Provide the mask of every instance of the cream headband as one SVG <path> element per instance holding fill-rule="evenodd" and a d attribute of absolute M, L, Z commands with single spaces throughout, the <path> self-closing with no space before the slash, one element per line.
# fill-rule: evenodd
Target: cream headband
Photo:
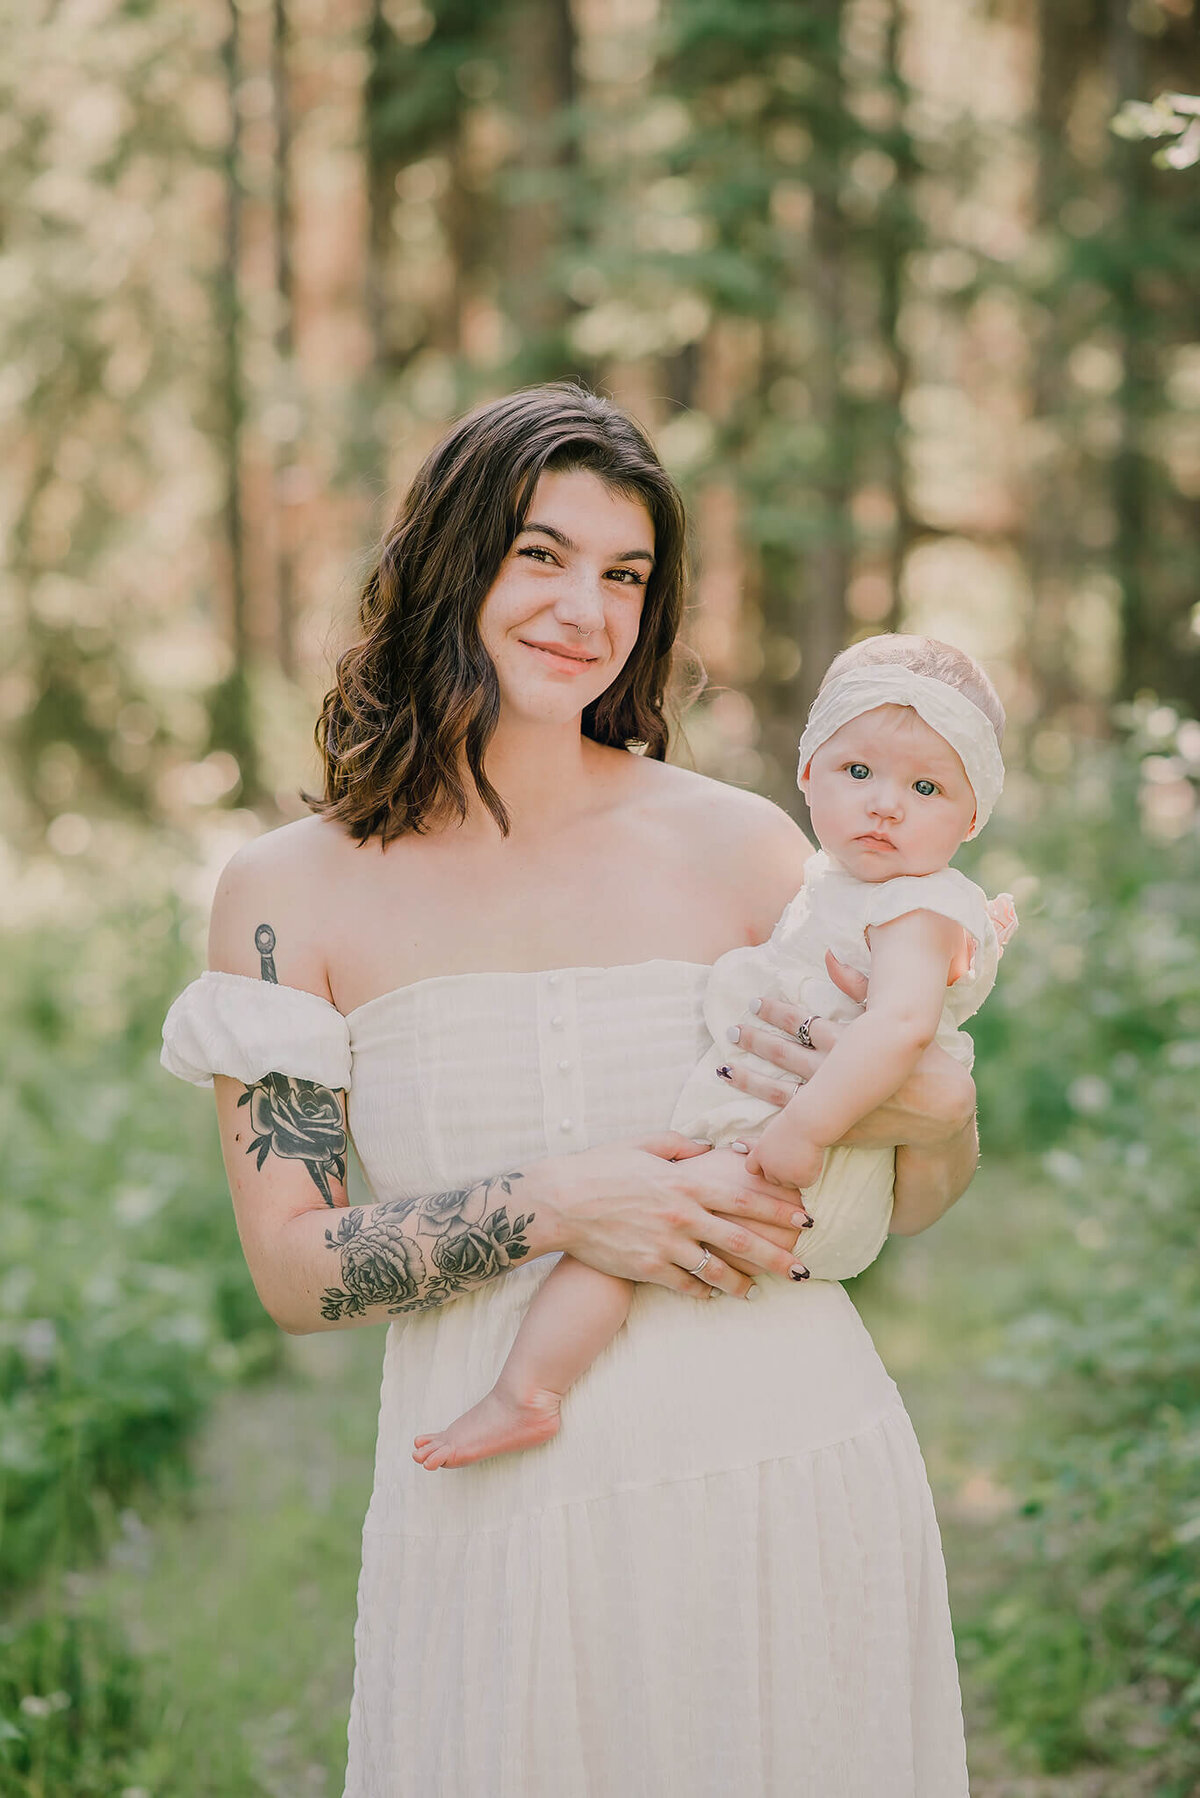
<path fill-rule="evenodd" d="M 953 747 L 961 759 L 976 800 L 976 816 L 969 836 L 975 836 L 987 821 L 1003 788 L 1004 767 L 994 727 L 983 711 L 960 690 L 942 680 L 921 675 L 900 664 L 883 664 L 848 672 L 833 679 L 818 693 L 800 742 L 798 778 L 802 777 L 814 753 L 846 723 L 887 703 L 910 707 Z"/>

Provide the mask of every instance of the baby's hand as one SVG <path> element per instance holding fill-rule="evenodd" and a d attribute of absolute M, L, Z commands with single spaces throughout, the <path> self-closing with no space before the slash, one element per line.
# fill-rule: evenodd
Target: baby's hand
<path fill-rule="evenodd" d="M 778 1185 L 804 1190 L 817 1182 L 823 1165 L 824 1149 L 810 1140 L 802 1131 L 791 1124 L 784 1112 L 768 1124 L 750 1151 L 747 1161 L 747 1170 L 753 1174 L 759 1174 Z"/>

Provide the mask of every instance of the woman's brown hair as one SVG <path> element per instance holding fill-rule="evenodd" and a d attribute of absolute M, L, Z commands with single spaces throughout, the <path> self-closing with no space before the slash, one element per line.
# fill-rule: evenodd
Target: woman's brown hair
<path fill-rule="evenodd" d="M 533 387 L 482 406 L 458 422 L 426 460 L 406 496 L 361 594 L 359 639 L 341 656 L 315 732 L 325 769 L 324 797 L 305 796 L 312 809 L 340 821 L 359 842 L 382 841 L 467 815 L 469 797 L 462 764 L 502 832 L 508 833 L 508 813 L 484 770 L 485 754 L 499 718 L 500 686 L 478 629 L 479 609 L 527 515 L 537 481 L 546 471 L 585 470 L 646 506 L 655 529 L 655 567 L 647 585 L 637 644 L 616 679 L 583 713 L 583 734 L 605 745 L 644 744 L 650 756 L 663 758 L 669 733 L 662 709 L 686 588 L 684 511 L 680 497 L 640 425 L 612 403 L 572 383 Z"/>

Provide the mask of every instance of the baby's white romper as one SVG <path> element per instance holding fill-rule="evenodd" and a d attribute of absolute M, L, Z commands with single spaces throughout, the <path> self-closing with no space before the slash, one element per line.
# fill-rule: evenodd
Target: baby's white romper
<path fill-rule="evenodd" d="M 715 962 L 706 987 L 703 1013 L 714 1044 L 685 1083 L 671 1125 L 684 1134 L 722 1144 L 755 1136 L 778 1109 L 719 1081 L 716 1068 L 742 1058 L 769 1072 L 767 1064 L 728 1043 L 728 1028 L 747 1023 L 754 1000 L 774 997 L 800 1007 L 804 1015 L 849 1022 L 863 1010 L 830 980 L 823 961 L 827 950 L 863 975 L 870 975 L 869 929 L 917 910 L 930 910 L 962 924 L 974 946 L 969 970 L 948 987 L 936 1043 L 969 1069 L 973 1064 L 974 1044 L 960 1026 L 982 1006 L 995 981 L 1000 945 L 983 890 L 956 869 L 871 883 L 861 882 L 822 850 L 808 859 L 803 887 L 785 909 L 767 943 L 730 951 Z M 800 1251 L 813 1277 L 839 1280 L 855 1276 L 877 1256 L 889 1231 L 895 1151 L 835 1148 L 827 1152 L 819 1181 L 805 1192 L 805 1203 L 816 1222 L 802 1239 Z"/>

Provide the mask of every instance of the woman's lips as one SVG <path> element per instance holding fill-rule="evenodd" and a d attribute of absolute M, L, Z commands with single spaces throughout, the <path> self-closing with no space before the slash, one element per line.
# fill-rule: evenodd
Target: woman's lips
<path fill-rule="evenodd" d="M 553 644 L 521 639 L 523 645 L 541 654 L 551 663 L 564 671 L 578 672 L 593 666 L 599 658 L 566 647 L 560 644 Z"/>

